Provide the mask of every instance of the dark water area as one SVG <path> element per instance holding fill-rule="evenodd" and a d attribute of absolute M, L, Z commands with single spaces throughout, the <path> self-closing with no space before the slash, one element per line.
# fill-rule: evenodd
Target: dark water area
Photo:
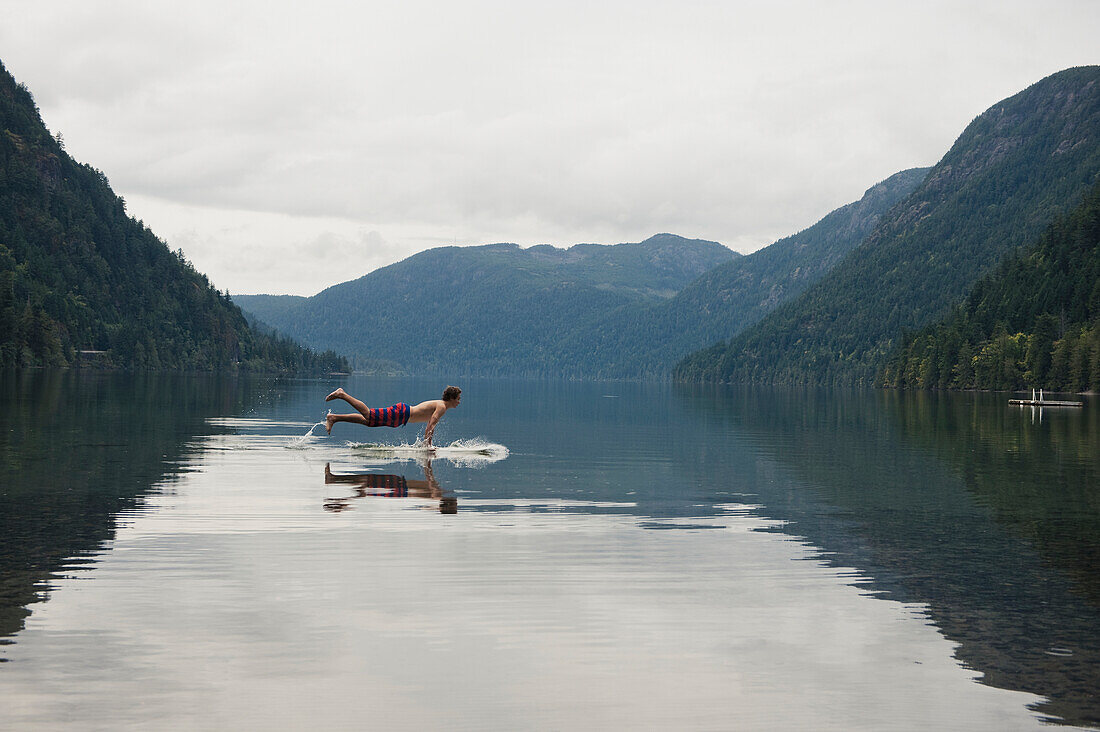
<path fill-rule="evenodd" d="M 60 572 L 79 567 L 89 555 L 114 536 L 118 513 L 139 505 L 154 485 L 173 479 L 187 452 L 187 441 L 208 431 L 205 418 L 244 409 L 247 391 L 234 381 L 215 377 L 187 377 L 79 371 L 28 371 L 0 373 L 0 632 L 0 642 L 20 631 L 33 603 L 48 598 L 49 579 Z"/>
<path fill-rule="evenodd" d="M 800 726 L 828 729 L 1024 729 L 1048 723 L 1100 728 L 1100 399 L 1074 411 L 1008 407 L 1006 395 L 475 380 L 463 384 L 463 403 L 440 423 L 435 456 L 415 451 L 416 431 L 337 424 L 330 438 L 316 425 L 328 409 L 348 410 L 322 397 L 338 384 L 376 406 L 437 397 L 442 385 L 430 380 L 356 377 L 324 381 L 199 376 L 34 372 L 0 374 L 0 660 L 0 693 L 28 726 L 143 726 L 156 716 L 167 729 L 226 722 L 266 701 L 299 698 L 302 719 L 285 710 L 268 721 L 285 728 L 393 723 L 406 727 L 593 727 L 603 724 L 759 729 Z M 397 667 L 411 675 L 364 710 L 322 705 L 333 683 L 389 684 Z M 234 671 L 215 687 L 191 689 L 193 671 L 215 660 Z M 143 693 L 146 711 L 122 718 L 106 699 Z M 272 679 L 271 662 L 284 653 L 297 654 L 293 679 Z M 417 700 L 443 683 L 449 715 Z M 126 628 L 146 641 L 92 646 Z M 381 631 L 367 611 L 403 619 Z M 572 697 L 570 704 L 543 700 L 547 687 Z M 136 664 L 150 679 L 139 682 L 124 672 Z M 441 611 L 455 633 L 436 634 Z M 491 693 L 465 678 L 498 681 Z M 193 709 L 198 698 L 216 699 L 205 713 Z M 108 671 L 85 675 L 77 669 L 106 663 Z"/>
<path fill-rule="evenodd" d="M 930 619 L 959 647 L 955 655 L 993 686 L 1035 692 L 1049 698 L 1036 707 L 1051 721 L 1100 726 L 1100 575 L 1096 571 L 1100 550 L 1100 425 L 1095 397 L 1082 409 L 1037 409 L 1006 406 L 1007 394 L 783 390 L 717 394 L 695 389 L 684 395 L 702 410 L 712 409 L 753 442 L 758 455 L 771 455 L 785 473 L 780 491 L 761 494 L 767 515 L 787 521 L 782 531 L 805 537 L 838 566 L 857 566 L 870 578 L 866 586 L 890 598 L 927 605 Z"/>

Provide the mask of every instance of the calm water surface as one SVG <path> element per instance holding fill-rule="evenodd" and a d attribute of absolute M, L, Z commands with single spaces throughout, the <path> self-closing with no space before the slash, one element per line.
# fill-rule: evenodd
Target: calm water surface
<path fill-rule="evenodd" d="M 338 384 L 375 405 L 437 397 L 442 382 L 361 377 L 321 381 L 35 372 L 0 376 L 0 727 L 19 729 L 367 728 L 580 729 L 594 728 L 999 730 L 1061 725 L 1100 729 L 1100 401 L 1073 412 L 1008 408 L 1006 395 L 955 395 L 499 381 L 465 382 L 463 404 L 440 423 L 436 444 L 495 445 L 490 455 L 440 455 L 430 460 L 361 445 L 412 443 L 417 431 L 340 425 L 301 439 L 329 408 L 322 397 Z"/>

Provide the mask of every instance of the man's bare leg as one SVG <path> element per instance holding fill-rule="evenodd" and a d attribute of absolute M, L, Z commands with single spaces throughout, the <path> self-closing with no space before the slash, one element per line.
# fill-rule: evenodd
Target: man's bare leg
<path fill-rule="evenodd" d="M 366 417 L 361 414 L 335 414 L 330 413 L 326 416 L 325 425 L 327 434 L 331 434 L 332 426 L 337 422 L 351 422 L 364 425 L 369 427 Z"/>
<path fill-rule="evenodd" d="M 330 401 L 334 399 L 342 399 L 347 402 L 361 414 L 366 419 L 369 415 L 369 409 L 366 404 L 356 398 L 349 395 L 341 388 L 338 388 L 328 395 L 325 400 Z"/>

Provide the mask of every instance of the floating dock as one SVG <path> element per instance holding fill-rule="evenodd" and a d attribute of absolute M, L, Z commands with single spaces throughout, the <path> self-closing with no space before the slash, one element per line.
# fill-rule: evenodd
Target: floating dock
<path fill-rule="evenodd" d="M 1033 388 L 1031 399 L 1009 399 L 1009 405 L 1049 407 L 1083 407 L 1083 402 L 1079 401 L 1069 401 L 1047 400 L 1044 397 L 1043 392 L 1040 388 L 1037 399 Z"/>

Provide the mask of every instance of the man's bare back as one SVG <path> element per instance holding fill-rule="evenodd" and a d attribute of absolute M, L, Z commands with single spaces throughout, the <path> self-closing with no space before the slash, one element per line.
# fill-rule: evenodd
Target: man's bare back
<path fill-rule="evenodd" d="M 412 407 L 402 402 L 387 408 L 369 408 L 361 401 L 347 394 L 342 388 L 338 388 L 326 397 L 326 401 L 341 399 L 349 403 L 357 410 L 357 414 L 329 414 L 326 418 L 326 431 L 330 433 L 333 425 L 337 422 L 345 421 L 370 426 L 386 426 L 397 427 L 409 423 L 427 423 L 424 436 L 425 444 L 430 447 L 436 426 L 447 410 L 457 407 L 461 400 L 461 391 L 458 387 L 448 386 L 444 391 L 442 399 L 426 400 Z"/>
<path fill-rule="evenodd" d="M 438 412 L 440 416 L 447 411 L 446 403 L 440 399 L 435 400 L 428 400 L 411 407 L 409 421 L 411 423 L 429 422 L 431 418 Z"/>

